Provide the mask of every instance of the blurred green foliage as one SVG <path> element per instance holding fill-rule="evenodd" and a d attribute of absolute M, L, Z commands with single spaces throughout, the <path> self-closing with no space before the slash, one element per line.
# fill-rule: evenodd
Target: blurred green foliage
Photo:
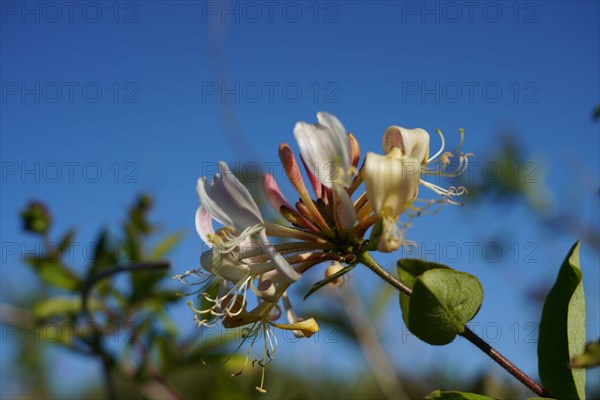
<path fill-rule="evenodd" d="M 572 358 L 570 364 L 571 368 L 591 368 L 600 366 L 600 339 L 595 340 L 597 341 L 592 341 L 586 344 L 585 348 L 583 353 L 579 354 Z"/>
<path fill-rule="evenodd" d="M 575 178 L 568 183 L 583 185 L 578 188 L 577 204 L 555 201 L 545 179 L 546 171 L 540 159 L 529 153 L 515 134 L 504 133 L 498 137 L 498 142 L 493 151 L 478 158 L 476 166 L 462 176 L 460 184 L 468 188 L 467 201 L 471 203 L 490 203 L 502 207 L 505 213 L 507 208 L 524 205 L 539 219 L 540 226 L 552 232 L 560 232 L 574 238 L 580 239 L 597 252 L 600 252 L 600 233 L 595 225 L 580 213 L 582 204 L 589 201 L 596 201 L 600 195 L 600 189 L 591 189 L 587 193 L 580 188 L 590 186 L 589 178 L 584 182 L 576 182 L 576 178 L 581 180 L 582 170 L 593 166 L 567 164 L 566 168 L 572 168 L 568 173 Z M 513 240 L 505 240 L 500 236 L 496 241 L 509 243 Z M 562 191 L 568 193 L 574 191 L 571 186 Z M 593 185 L 599 185 L 596 181 Z"/>

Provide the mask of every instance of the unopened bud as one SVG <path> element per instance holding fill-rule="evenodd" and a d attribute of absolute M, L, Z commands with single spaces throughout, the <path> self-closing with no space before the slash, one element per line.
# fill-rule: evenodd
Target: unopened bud
<path fill-rule="evenodd" d="M 42 235 L 47 233 L 50 227 L 52 220 L 51 216 L 45 204 L 37 201 L 32 201 L 25 210 L 21 212 L 22 221 L 24 230 L 34 233 L 42 234 Z"/>
<path fill-rule="evenodd" d="M 331 265 L 326 269 L 325 274 L 325 279 L 329 279 L 337 273 L 341 271 L 341 270 L 345 268 L 340 264 L 336 262 Z M 341 284 L 342 280 L 342 277 L 338 277 L 335 279 L 328 283 L 333 286 L 337 286 Z"/>
<path fill-rule="evenodd" d="M 360 158 L 360 147 L 358 142 L 354 135 L 350 133 L 348 133 L 348 137 L 350 145 L 350 156 L 352 165 L 357 169 L 358 165 Z"/>
<path fill-rule="evenodd" d="M 153 205 L 153 199 L 150 195 L 146 194 L 142 194 L 138 199 L 138 205 L 139 209 L 143 210 L 147 210 L 151 208 Z"/>

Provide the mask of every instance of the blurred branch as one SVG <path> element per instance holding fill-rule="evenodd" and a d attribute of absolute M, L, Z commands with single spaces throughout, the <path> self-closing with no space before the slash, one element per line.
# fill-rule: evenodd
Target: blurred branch
<path fill-rule="evenodd" d="M 156 262 L 132 263 L 130 264 L 118 265 L 108 270 L 106 270 L 90 278 L 85 284 L 82 291 L 82 308 L 85 314 L 93 321 L 88 305 L 88 300 L 89 294 L 94 285 L 103 279 L 122 272 L 127 272 L 143 270 L 151 271 L 156 270 L 170 269 L 170 263 L 167 261 L 158 261 Z"/>
<path fill-rule="evenodd" d="M 142 386 L 141 391 L 148 399 L 153 400 L 177 400 L 182 399 L 181 395 L 166 381 L 162 377 L 158 377 L 154 380 L 149 382 Z"/>
<path fill-rule="evenodd" d="M 385 396 L 390 399 L 405 398 L 409 398 L 404 390 L 395 370 L 386 355 L 373 326 L 373 322 L 369 317 L 366 308 L 351 283 L 347 281 L 338 289 L 337 293 L 343 305 L 358 342 L 374 376 Z"/>
<path fill-rule="evenodd" d="M 0 323 L 21 323 L 33 321 L 33 316 L 31 311 L 27 309 L 22 308 L 13 306 L 8 304 L 0 303 Z"/>
<path fill-rule="evenodd" d="M 82 310 L 91 322 L 95 322 L 88 305 L 88 300 L 90 292 L 95 284 L 104 279 L 122 272 L 129 272 L 143 270 L 149 271 L 167 269 L 170 267 L 170 263 L 165 261 L 160 261 L 156 262 L 134 263 L 131 264 L 118 265 L 110 269 L 106 270 L 91 277 L 87 280 L 81 292 L 82 302 Z M 95 335 L 90 345 L 92 349 L 102 360 L 104 379 L 106 384 L 108 399 L 117 399 L 114 382 L 112 378 L 112 370 L 115 364 L 114 360 L 111 356 L 105 349 L 102 343 L 102 339 L 101 335 Z"/>

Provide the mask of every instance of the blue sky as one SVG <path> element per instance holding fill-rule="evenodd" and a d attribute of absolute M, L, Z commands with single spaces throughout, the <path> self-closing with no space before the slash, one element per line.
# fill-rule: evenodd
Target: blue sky
<path fill-rule="evenodd" d="M 201 1 L 75 2 L 70 7 L 60 3 L 2 1 L 0 30 L 2 205 L 1 209 L 2 261 L 2 302 L 10 301 L 9 289 L 27 290 L 33 276 L 8 249 L 15 244 L 26 251 L 34 247 L 30 236 L 22 234 L 17 213 L 31 198 L 46 201 L 55 216 L 54 236 L 77 224 L 82 250 L 108 222 L 114 229 L 136 194 L 150 191 L 158 201 L 154 216 L 169 231 L 184 228 L 189 234 L 172 257 L 174 273 L 197 266 L 201 244 L 194 231 L 193 216 L 198 203 L 194 186 L 199 175 L 214 170 L 215 161 L 254 161 L 264 169 L 277 162 L 277 145 L 282 142 L 293 143 L 292 129 L 297 120 L 315 121 L 316 111 L 333 112 L 358 139 L 364 151 L 380 151 L 381 135 L 389 124 L 443 130 L 449 143 L 456 143 L 458 127 L 466 130 L 465 150 L 483 156 L 493 152 L 497 133 L 505 128 L 514 131 L 527 151 L 541 161 L 554 203 L 569 205 L 574 200 L 579 215 L 598 229 L 599 131 L 589 115 L 599 102 L 599 3 L 593 1 L 503 2 L 476 2 L 472 7 L 461 2 L 363 1 L 325 2 L 205 2 Z M 537 282 L 551 282 L 563 257 L 576 238 L 542 230 L 526 207 L 467 206 L 444 209 L 440 214 L 416 220 L 408 236 L 428 249 L 462 250 L 452 266 L 477 274 L 486 290 L 484 304 L 476 322 L 499 325 L 502 333 L 496 344 L 528 372 L 536 374 L 535 344 L 523 340 L 540 312 L 524 303 L 524 289 Z M 467 357 L 474 371 L 493 364 L 466 343 L 432 349 L 410 338 L 399 346 L 394 338 L 401 326 L 398 310 L 391 310 L 381 334 L 399 369 L 426 368 L 435 360 Z M 589 338 L 600 335 L 598 254 L 584 246 L 582 256 L 588 302 Z M 482 262 L 484 248 L 499 232 L 508 233 L 519 250 L 495 264 Z M 285 346 L 280 359 L 312 352 L 305 364 L 330 358 L 319 354 L 344 348 L 320 343 L 318 347 L 302 344 Z M 355 279 L 364 290 L 375 290 L 375 278 L 359 271 Z M 184 303 L 175 312 L 182 324 L 193 322 Z M 478 242 L 475 259 L 468 256 L 468 243 Z M 536 252 L 532 263 L 523 262 L 532 249 Z M 379 258 L 390 266 L 393 256 Z"/>

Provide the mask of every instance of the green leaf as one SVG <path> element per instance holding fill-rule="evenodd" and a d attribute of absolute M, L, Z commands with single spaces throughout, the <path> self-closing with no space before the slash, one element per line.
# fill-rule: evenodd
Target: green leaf
<path fill-rule="evenodd" d="M 433 345 L 444 345 L 452 342 L 457 334 L 464 332 L 464 325 L 478 313 L 483 299 L 483 291 L 478 279 L 467 273 L 456 271 L 440 264 L 428 263 L 418 260 L 400 260 L 399 265 L 399 273 L 401 277 L 414 291 L 408 300 L 400 298 L 403 318 L 409 330 L 423 341 Z"/>
<path fill-rule="evenodd" d="M 161 371 L 163 371 L 169 368 L 170 364 L 173 364 L 176 352 L 168 339 L 161 336 L 157 336 L 154 340 L 154 343 L 152 343 L 154 351 L 158 352 L 157 353 L 158 365 Z"/>
<path fill-rule="evenodd" d="M 178 326 L 170 317 L 165 310 L 164 306 L 157 314 L 159 320 L 165 332 L 165 337 L 166 337 L 172 340 L 175 340 L 177 336 L 179 331 Z"/>
<path fill-rule="evenodd" d="M 383 221 L 379 221 L 372 228 L 370 236 L 368 240 L 368 244 L 366 250 L 371 251 L 376 251 L 378 246 L 378 243 L 383 232 Z"/>
<path fill-rule="evenodd" d="M 32 311 L 35 318 L 44 319 L 60 316 L 69 317 L 77 314 L 81 311 L 81 297 L 79 296 L 74 297 L 56 296 L 57 297 L 52 297 L 39 301 L 33 305 Z M 90 298 L 88 304 L 89 309 L 93 311 L 99 309 L 100 303 L 92 298 Z"/>
<path fill-rule="evenodd" d="M 158 291 L 154 293 L 152 295 L 154 299 L 162 304 L 166 303 L 175 302 L 176 302 L 182 299 L 179 293 L 175 291 L 165 290 L 163 291 Z"/>
<path fill-rule="evenodd" d="M 494 398 L 478 394 L 465 392 L 453 391 L 446 391 L 436 390 L 427 396 L 428 399 L 458 400 L 492 400 Z"/>
<path fill-rule="evenodd" d="M 154 228 L 147 219 L 147 213 L 153 205 L 153 199 L 148 195 L 141 195 L 135 203 L 131 207 L 129 210 L 129 218 L 125 223 L 125 229 L 129 240 L 137 243 L 140 238 L 153 232 Z M 129 261 L 137 261 L 137 258 L 135 258 Z"/>
<path fill-rule="evenodd" d="M 136 301 L 148 295 L 158 283 L 166 277 L 169 272 L 165 270 L 158 271 L 135 271 L 130 274 L 131 284 L 133 289 L 130 301 Z M 184 236 L 184 232 L 178 232 L 168 236 L 154 247 L 147 260 L 160 260 L 180 242 Z M 141 248 L 141 246 L 136 247 Z"/>
<path fill-rule="evenodd" d="M 73 245 L 76 233 L 76 229 L 70 229 L 63 237 L 60 241 L 58 245 L 58 249 L 60 253 L 64 253 L 67 250 Z"/>
<path fill-rule="evenodd" d="M 416 280 L 409 303 L 409 329 L 419 338 L 433 345 L 444 345 L 452 342 L 457 334 L 464 332 L 464 325 L 478 313 L 483 299 L 483 291 L 478 279 L 469 274 L 452 270 L 436 269 L 425 272 Z"/>
<path fill-rule="evenodd" d="M 99 235 L 95 244 L 92 265 L 89 271 L 88 277 L 90 277 L 105 269 L 113 266 L 118 263 L 115 245 L 110 243 L 110 235 L 107 230 L 103 230 Z"/>
<path fill-rule="evenodd" d="M 53 322 L 45 324 L 35 324 L 36 340 L 45 342 L 53 345 L 56 344 L 62 345 L 68 347 L 72 347 L 75 337 L 74 330 L 62 324 L 60 324 Z"/>
<path fill-rule="evenodd" d="M 402 259 L 397 262 L 399 279 L 411 288 L 413 288 L 416 278 L 426 271 L 434 269 L 451 269 L 444 265 L 432 262 L 428 262 L 417 259 Z M 408 326 L 409 304 L 410 297 L 404 294 L 400 294 L 400 306 L 401 306 L 404 323 Z"/>
<path fill-rule="evenodd" d="M 35 257 L 31 257 L 26 260 L 36 271 L 40 279 L 46 283 L 65 290 L 74 291 L 80 287 L 81 282 L 74 272 L 67 267 L 56 260 Z"/>
<path fill-rule="evenodd" d="M 589 368 L 594 367 L 600 365 L 600 339 L 598 339 L 594 342 L 589 342 L 585 347 L 585 351 L 581 354 L 577 355 L 571 359 L 570 368 Z"/>
<path fill-rule="evenodd" d="M 174 248 L 185 236 L 185 232 L 181 231 L 168 236 L 158 244 L 154 247 L 149 256 L 149 260 L 160 260 Z"/>
<path fill-rule="evenodd" d="M 159 282 L 163 280 L 168 274 L 168 270 L 142 270 L 131 272 L 130 276 L 133 288 L 130 298 L 130 302 L 136 302 L 152 293 Z"/>
<path fill-rule="evenodd" d="M 37 318 L 43 319 L 61 315 L 76 315 L 81 309 L 81 297 L 51 297 L 38 302 L 32 307 L 33 315 Z"/>
<path fill-rule="evenodd" d="M 548 294 L 544 305 L 539 329 L 538 354 L 538 368 L 542 383 L 547 390 L 559 399 L 585 399 L 585 369 L 570 369 L 569 365 L 571 358 L 584 351 L 585 337 L 585 303 L 580 266 L 579 254 L 580 242 L 574 244 L 560 268 L 556 282 Z"/>

